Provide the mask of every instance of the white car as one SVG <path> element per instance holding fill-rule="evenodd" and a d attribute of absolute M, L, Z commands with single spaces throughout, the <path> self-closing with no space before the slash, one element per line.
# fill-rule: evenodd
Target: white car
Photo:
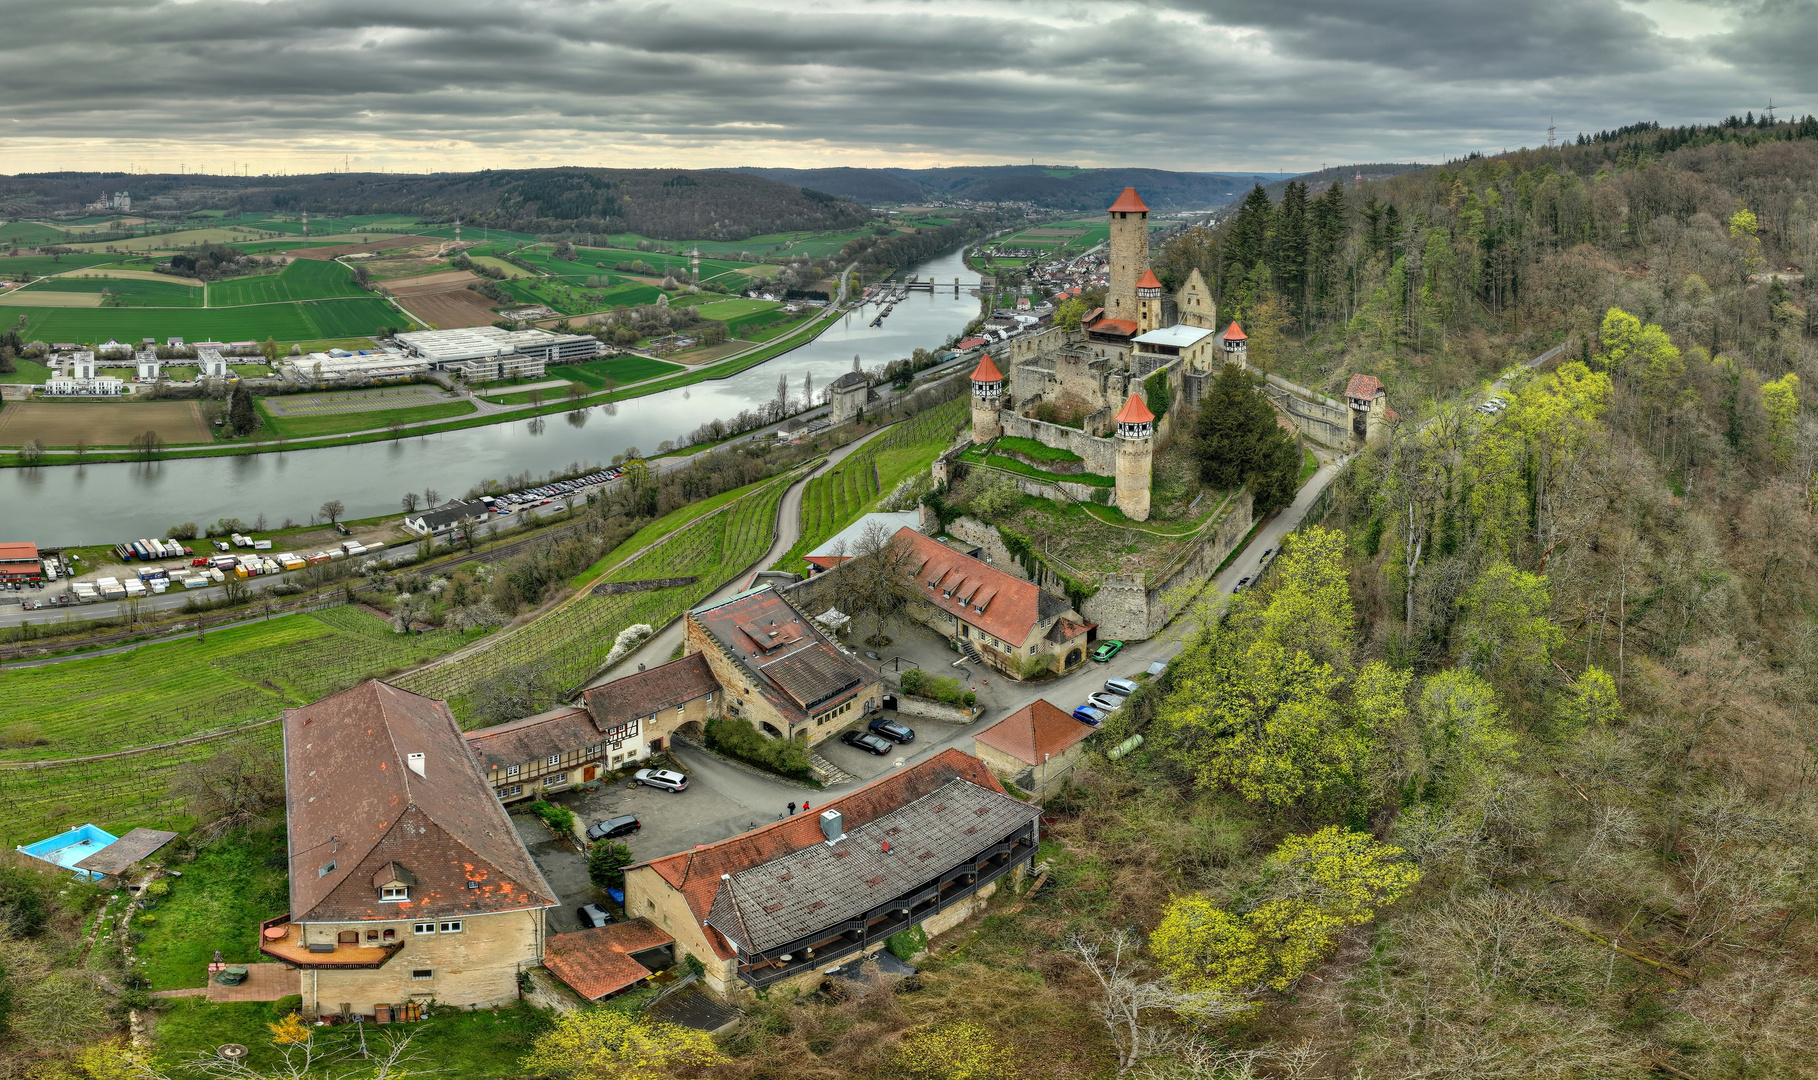
<path fill-rule="evenodd" d="M 637 771 L 634 775 L 635 782 L 675 793 L 687 790 L 687 779 L 685 775 L 674 771 L 645 769 Z"/>
<path fill-rule="evenodd" d="M 1122 707 L 1124 700 L 1121 696 L 1102 691 L 1093 694 L 1087 699 L 1086 704 L 1106 712 L 1113 712 Z"/>

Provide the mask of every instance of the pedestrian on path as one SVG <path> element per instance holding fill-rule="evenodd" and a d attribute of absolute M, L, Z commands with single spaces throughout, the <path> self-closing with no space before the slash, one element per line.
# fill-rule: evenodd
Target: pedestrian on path
<path fill-rule="evenodd" d="M 807 814 L 810 810 L 810 803 L 805 799 L 802 805 L 802 811 Z"/>
<path fill-rule="evenodd" d="M 797 809 L 796 803 L 792 801 L 793 802 L 788 803 L 788 812 L 791 817 L 796 813 Z"/>

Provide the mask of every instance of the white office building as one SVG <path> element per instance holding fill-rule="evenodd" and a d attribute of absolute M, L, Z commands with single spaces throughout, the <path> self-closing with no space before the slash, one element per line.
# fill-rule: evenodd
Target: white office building
<path fill-rule="evenodd" d="M 588 335 L 563 335 L 540 329 L 508 330 L 491 326 L 398 333 L 394 339 L 406 347 L 412 355 L 424 359 L 432 368 L 463 370 L 469 361 L 484 361 L 516 354 L 546 364 L 567 363 L 588 359 L 600 353 L 600 341 Z"/>

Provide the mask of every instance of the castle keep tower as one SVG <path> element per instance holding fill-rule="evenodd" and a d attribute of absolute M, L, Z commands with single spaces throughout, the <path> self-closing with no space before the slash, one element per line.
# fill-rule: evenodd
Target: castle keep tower
<path fill-rule="evenodd" d="M 1117 415 L 1116 504 L 1130 520 L 1143 521 L 1149 517 L 1153 432 L 1155 417 L 1136 393 L 1132 394 Z"/>
<path fill-rule="evenodd" d="M 999 416 L 1000 401 L 1004 379 L 987 352 L 972 375 L 972 442 L 980 445 L 1002 434 Z"/>
<path fill-rule="evenodd" d="M 1106 313 L 1109 318 L 1135 321 L 1138 317 L 1136 289 L 1138 277 L 1149 267 L 1150 258 L 1147 216 L 1149 210 L 1132 187 L 1126 187 L 1109 209 L 1109 266 Z"/>
<path fill-rule="evenodd" d="M 1137 312 L 1138 334 L 1145 334 L 1162 326 L 1163 287 L 1151 269 L 1145 269 L 1135 288 L 1135 297 Z"/>

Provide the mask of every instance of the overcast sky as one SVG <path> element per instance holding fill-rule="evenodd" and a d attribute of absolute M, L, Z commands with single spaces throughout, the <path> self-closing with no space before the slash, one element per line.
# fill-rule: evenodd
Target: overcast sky
<path fill-rule="evenodd" d="M 1641 120 L 1701 123 L 1775 102 L 1818 113 L 1818 0 L 1155 0 L 1148 2 L 968 0 L 688 0 L 682 3 L 586 0 L 0 0 L 0 172 L 97 169 L 311 172 L 335 168 L 406 171 L 571 164 L 623 166 L 919 166 L 1021 162 L 1208 170 L 1306 170 L 1328 163 L 1423 160 L 1544 142 L 1550 116 L 1564 135 Z"/>

